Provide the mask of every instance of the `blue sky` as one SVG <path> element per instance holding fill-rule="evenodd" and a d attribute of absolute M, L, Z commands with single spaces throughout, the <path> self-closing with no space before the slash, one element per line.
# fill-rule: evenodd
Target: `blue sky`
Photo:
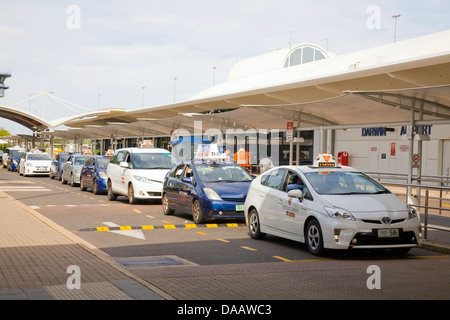
<path fill-rule="evenodd" d="M 450 2 L 446 0 L 412 1 L 387 0 L 383 1 L 318 0 L 314 1 L 289 0 L 228 0 L 106 1 L 94 0 L 14 1 L 0 0 L 0 70 L 11 72 L 13 76 L 4 83 L 10 87 L 0 99 L 0 105 L 11 106 L 39 92 L 53 92 L 56 96 L 91 110 L 114 107 L 134 109 L 142 107 L 142 99 L 146 107 L 161 105 L 173 102 L 187 99 L 214 84 L 226 81 L 230 70 L 237 61 L 288 46 L 290 41 L 294 44 L 305 42 L 315 43 L 339 55 L 393 42 L 394 22 L 392 15 L 401 14 L 397 21 L 397 41 L 408 39 L 450 29 Z M 73 114 L 72 110 L 55 104 L 50 100 L 44 100 L 46 120 L 50 120 Z M 41 115 L 43 102 L 39 99 L 16 107 Z M 28 133 L 28 129 L 1 118 L 0 125 L 13 133 Z"/>

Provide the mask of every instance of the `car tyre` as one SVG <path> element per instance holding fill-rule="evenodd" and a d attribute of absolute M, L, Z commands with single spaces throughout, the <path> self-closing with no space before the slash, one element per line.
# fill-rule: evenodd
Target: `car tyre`
<path fill-rule="evenodd" d="M 112 184 L 111 180 L 108 180 L 107 185 L 107 194 L 108 200 L 113 201 L 117 199 L 117 195 L 113 192 L 112 188 Z"/>
<path fill-rule="evenodd" d="M 166 193 L 164 193 L 162 197 L 162 203 L 163 211 L 164 215 L 173 215 L 174 211 L 173 209 L 170 209 L 169 202 L 168 198 Z"/>
<path fill-rule="evenodd" d="M 134 193 L 134 189 L 132 184 L 130 183 L 128 187 L 128 196 L 129 204 L 131 204 L 132 205 L 137 203 L 137 200 Z"/>
<path fill-rule="evenodd" d="M 201 224 L 205 222 L 205 220 L 202 215 L 201 207 L 200 202 L 198 199 L 195 199 L 192 204 L 191 209 L 192 214 L 194 223 L 197 224 Z"/>
<path fill-rule="evenodd" d="M 93 179 L 92 186 L 92 190 L 94 195 L 98 195 L 99 193 L 96 179 Z"/>
<path fill-rule="evenodd" d="M 71 174 L 70 177 L 70 185 L 71 187 L 75 187 L 75 184 L 73 174 Z"/>
<path fill-rule="evenodd" d="M 61 180 L 62 184 L 67 184 L 67 182 L 64 178 L 64 172 L 62 172 L 61 175 Z"/>
<path fill-rule="evenodd" d="M 80 190 L 82 191 L 86 191 L 87 189 L 84 185 L 84 183 L 82 177 L 80 177 Z"/>
<path fill-rule="evenodd" d="M 325 251 L 323 244 L 323 238 L 321 228 L 319 223 L 315 218 L 308 223 L 306 231 L 306 244 L 309 252 L 314 255 L 319 256 L 323 255 Z"/>
<path fill-rule="evenodd" d="M 264 238 L 266 234 L 261 232 L 260 229 L 260 221 L 259 216 L 257 211 L 254 207 L 250 212 L 248 217 L 249 221 L 249 233 L 252 239 L 262 239 Z"/>

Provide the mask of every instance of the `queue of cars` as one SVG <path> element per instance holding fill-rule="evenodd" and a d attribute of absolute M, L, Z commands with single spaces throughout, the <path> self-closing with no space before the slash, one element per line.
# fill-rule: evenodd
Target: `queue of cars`
<path fill-rule="evenodd" d="M 312 255 L 322 255 L 329 249 L 369 249 L 388 248 L 400 253 L 406 253 L 412 248 L 420 245 L 422 238 L 419 216 L 414 207 L 409 206 L 382 185 L 365 174 L 351 167 L 339 166 L 331 154 L 320 154 L 312 165 L 290 166 L 277 166 L 256 177 L 250 174 L 233 162 L 229 162 L 216 157 L 177 162 L 168 150 L 150 147 L 144 148 L 125 148 L 116 150 L 111 156 L 84 155 L 77 153 L 57 155 L 52 161 L 47 154 L 24 152 L 18 164 L 19 174 L 27 175 L 45 173 L 73 186 L 79 185 L 82 192 L 91 188 L 94 194 L 106 193 L 109 200 L 116 200 L 118 196 L 126 196 L 131 205 L 141 200 L 161 199 L 163 214 L 171 215 L 177 212 L 191 214 L 196 225 L 211 220 L 245 219 L 251 239 L 262 239 L 268 234 L 304 243 Z"/>

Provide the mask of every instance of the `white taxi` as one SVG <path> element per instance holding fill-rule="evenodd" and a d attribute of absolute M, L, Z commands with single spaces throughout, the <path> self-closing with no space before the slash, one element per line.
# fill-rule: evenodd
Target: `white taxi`
<path fill-rule="evenodd" d="M 164 178 L 168 171 L 176 164 L 174 158 L 167 149 L 153 148 L 151 144 L 146 144 L 146 147 L 136 148 L 125 148 L 116 150 L 107 166 L 107 194 L 109 200 L 116 200 L 117 196 L 122 195 L 128 197 L 129 203 L 132 204 L 136 203 L 137 199 L 161 199 L 162 195 Z"/>
<path fill-rule="evenodd" d="M 364 249 L 387 248 L 400 253 L 407 253 L 410 248 L 419 246 L 422 240 L 421 227 L 418 213 L 386 188 L 365 174 L 351 167 L 337 166 L 332 154 L 320 154 L 315 160 L 312 166 L 284 166 L 273 168 L 252 181 L 245 203 L 245 216 L 251 238 L 262 239 L 266 233 L 305 243 L 309 251 L 315 255 L 323 255 L 327 249 Z"/>
<path fill-rule="evenodd" d="M 37 152 L 27 152 L 22 155 L 22 157 L 19 162 L 18 167 L 18 173 L 25 176 L 32 175 L 50 175 L 50 166 L 52 159 L 49 154 L 45 153 Z"/>

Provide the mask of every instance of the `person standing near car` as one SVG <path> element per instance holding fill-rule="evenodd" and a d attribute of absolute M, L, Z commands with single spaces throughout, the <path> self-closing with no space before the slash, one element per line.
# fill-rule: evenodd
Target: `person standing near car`
<path fill-rule="evenodd" d="M 249 152 L 247 151 L 242 147 L 241 146 L 237 153 L 235 153 L 234 157 L 234 161 L 240 166 L 246 170 L 251 174 L 252 173 L 251 166 L 251 156 Z"/>

